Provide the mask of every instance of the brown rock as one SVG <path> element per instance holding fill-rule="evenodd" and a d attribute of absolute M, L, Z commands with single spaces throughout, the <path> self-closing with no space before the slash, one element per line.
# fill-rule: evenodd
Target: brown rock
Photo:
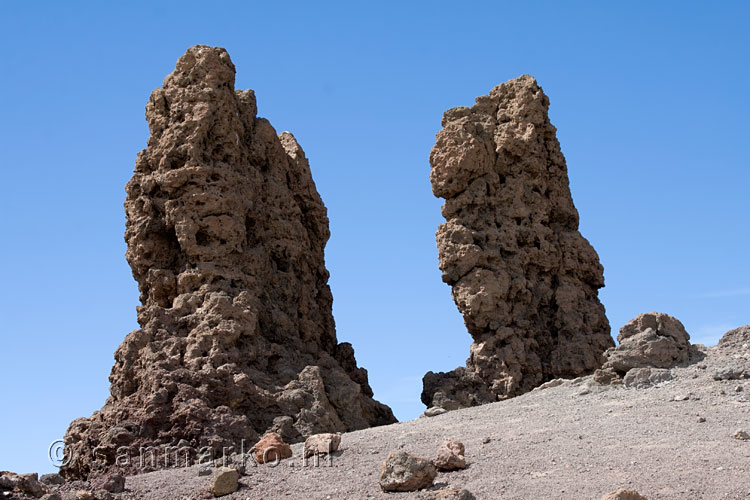
<path fill-rule="evenodd" d="M 75 495 L 76 500 L 95 500 L 95 496 L 93 492 L 86 490 L 78 490 Z"/>
<path fill-rule="evenodd" d="M 103 490 L 112 493 L 119 493 L 125 490 L 125 478 L 119 474 L 111 474 L 96 479 L 92 483 L 95 489 Z"/>
<path fill-rule="evenodd" d="M 47 473 L 49 474 L 44 474 L 39 478 L 39 482 L 49 486 L 57 486 L 61 485 L 65 483 L 64 478 L 56 473 Z"/>
<path fill-rule="evenodd" d="M 73 421 L 64 439 L 73 459 L 60 472 L 66 478 L 81 478 L 111 470 L 122 446 L 137 463 L 139 448 L 187 445 L 190 462 L 204 446 L 220 455 L 225 447 L 236 450 L 254 441 L 283 415 L 292 419 L 285 438 L 298 441 L 313 433 L 349 431 L 396 421 L 389 408 L 373 400 L 366 370 L 357 367 L 351 344 L 337 342 L 323 249 L 329 237 L 327 212 L 315 187 L 307 159 L 291 133 L 277 134 L 267 120 L 257 117 L 254 91 L 234 91 L 235 69 L 225 49 L 195 45 L 180 58 L 175 69 L 152 94 L 145 111 L 151 134 L 147 147 L 137 158 L 134 175 L 126 187 L 127 259 L 140 288 L 139 329 L 129 334 L 116 352 L 108 402 L 90 417 Z M 175 466 L 163 459 L 148 464 L 146 469 Z M 93 449 L 104 466 L 94 471 Z"/>
<path fill-rule="evenodd" d="M 608 373 L 610 379 L 623 378 L 633 369 L 648 368 L 668 369 L 690 360 L 691 350 L 689 336 L 681 322 L 672 316 L 662 313 L 645 313 L 636 317 L 621 328 L 617 338 L 620 345 L 607 350 L 604 354 L 606 361 L 600 371 Z M 667 379 L 664 372 L 649 371 L 648 376 L 654 375 L 655 380 L 663 381 Z M 647 372 L 641 370 L 628 378 L 633 383 L 642 378 Z M 609 383 L 598 371 L 594 379 L 601 383 Z"/>
<path fill-rule="evenodd" d="M 265 434 L 262 438 L 253 448 L 255 455 L 255 459 L 257 463 L 263 463 L 272 462 L 291 457 L 292 453 L 291 447 L 283 441 L 282 437 L 278 434 L 271 432 Z"/>
<path fill-rule="evenodd" d="M 633 490 L 625 489 L 619 489 L 603 496 L 601 500 L 647 500 L 647 498 L 641 495 L 637 492 Z"/>
<path fill-rule="evenodd" d="M 386 492 L 403 491 L 416 491 L 431 486 L 437 474 L 437 470 L 431 461 L 417 457 L 402 451 L 391 451 L 382 466 L 379 481 L 382 490 Z"/>
<path fill-rule="evenodd" d="M 566 164 L 547 113 L 549 100 L 532 77 L 525 75 L 495 87 L 488 96 L 478 97 L 476 106 L 447 110 L 430 157 L 433 194 L 446 200 L 441 212 L 446 220 L 437 230 L 437 243 L 443 280 L 452 287 L 452 295 L 474 340 L 466 366 L 447 373 L 426 373 L 422 400 L 426 405 L 452 409 L 482 404 L 522 394 L 553 378 L 569 378 L 590 374 L 602 364 L 602 353 L 613 344 L 609 324 L 597 295 L 605 280 L 596 252 L 578 230 L 578 213 L 571 198 Z"/>
<path fill-rule="evenodd" d="M 304 456 L 307 457 L 314 455 L 328 454 L 337 451 L 341 442 L 341 435 L 336 433 L 324 433 L 311 436 L 304 442 Z"/>
<path fill-rule="evenodd" d="M 451 471 L 466 468 L 465 453 L 465 449 L 463 443 L 454 440 L 450 440 L 442 444 L 437 451 L 437 457 L 433 462 L 436 468 L 440 471 Z"/>
<path fill-rule="evenodd" d="M 38 479 L 38 474 L 34 473 L 22 474 L 6 471 L 0 471 L 0 492 L 5 491 L 9 492 L 14 491 L 19 492 L 33 498 L 41 498 L 46 492 L 46 488 Z"/>
<path fill-rule="evenodd" d="M 233 468 L 227 467 L 220 467 L 212 478 L 211 489 L 213 496 L 218 497 L 230 494 L 238 490 L 239 472 Z"/>

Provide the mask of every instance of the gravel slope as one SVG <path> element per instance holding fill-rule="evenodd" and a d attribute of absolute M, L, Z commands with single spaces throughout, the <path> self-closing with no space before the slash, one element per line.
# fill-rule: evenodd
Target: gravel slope
<path fill-rule="evenodd" d="M 716 381 L 711 377 L 715 368 L 738 362 L 750 367 L 750 346 L 703 349 L 708 357 L 691 365 L 673 369 L 674 380 L 657 387 L 639 390 L 593 385 L 590 377 L 535 391 L 510 400 L 402 423 L 343 434 L 340 451 L 321 467 L 302 466 L 302 444 L 293 445 L 294 457 L 275 466 L 249 466 L 238 491 L 224 499 L 399 499 L 420 498 L 421 493 L 382 493 L 377 482 L 381 464 L 390 449 L 401 448 L 417 455 L 432 458 L 439 444 L 446 439 L 458 439 L 466 445 L 467 470 L 439 474 L 435 486 L 466 488 L 479 499 L 597 499 L 618 487 L 629 487 L 652 499 L 750 499 L 750 442 L 731 437 L 739 429 L 750 431 L 750 380 Z M 197 467 L 191 467 L 127 477 L 125 498 L 148 499 L 205 499 L 211 477 L 198 475 Z"/>

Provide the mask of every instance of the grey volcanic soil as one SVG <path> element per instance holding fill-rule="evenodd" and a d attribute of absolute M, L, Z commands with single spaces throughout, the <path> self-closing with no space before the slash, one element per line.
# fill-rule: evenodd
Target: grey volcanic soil
<path fill-rule="evenodd" d="M 479 499 L 597 499 L 620 486 L 634 489 L 651 499 L 750 499 L 750 441 L 735 440 L 731 435 L 740 428 L 750 431 L 750 380 L 716 381 L 711 378 L 715 367 L 739 364 L 750 368 L 750 345 L 703 349 L 707 359 L 673 370 L 674 380 L 657 387 L 639 390 L 593 385 L 590 376 L 532 392 L 506 401 L 451 412 L 438 416 L 343 434 L 341 449 L 332 459 L 332 466 L 301 467 L 302 444 L 293 445 L 294 457 L 275 466 L 250 466 L 238 492 L 223 498 L 260 500 L 307 498 L 311 499 L 420 498 L 420 493 L 383 493 L 377 484 L 380 467 L 389 450 L 399 448 L 432 459 L 440 442 L 456 438 L 466 445 L 467 470 L 439 474 L 435 484 L 469 489 Z M 199 477 L 195 467 L 149 473 L 127 478 L 125 498 L 152 499 L 195 499 L 205 497 L 211 477 Z"/>

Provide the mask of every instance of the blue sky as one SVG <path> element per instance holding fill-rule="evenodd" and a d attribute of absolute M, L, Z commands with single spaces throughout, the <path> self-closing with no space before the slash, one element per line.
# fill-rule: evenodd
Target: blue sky
<path fill-rule="evenodd" d="M 353 342 L 359 363 L 368 369 L 376 397 L 391 406 L 400 420 L 415 418 L 421 411 L 421 376 L 428 370 L 448 370 L 464 363 L 471 340 L 438 272 L 434 232 L 440 221 L 440 202 L 430 194 L 428 155 L 444 109 L 471 103 L 499 83 L 526 73 L 534 75 L 551 99 L 550 114 L 568 162 L 573 197 L 581 216 L 581 230 L 597 250 L 605 269 L 606 286 L 600 294 L 614 331 L 640 312 L 663 311 L 681 319 L 696 342 L 714 343 L 726 329 L 750 323 L 750 288 L 748 206 L 750 178 L 748 29 L 750 8 L 746 2 L 499 2 L 330 3 L 180 2 L 3 3 L 0 12 L 2 181 L 0 185 L 0 311 L 2 407 L 0 414 L 0 470 L 51 472 L 46 456 L 47 444 L 63 435 L 70 421 L 100 408 L 106 398 L 113 351 L 136 324 L 137 288 L 124 257 L 124 186 L 148 135 L 143 106 L 188 46 L 199 43 L 227 47 L 238 70 L 237 87 L 255 89 L 260 111 L 279 131 L 292 130 L 306 152 L 319 190 L 329 210 L 332 236 L 326 251 L 339 340 Z"/>

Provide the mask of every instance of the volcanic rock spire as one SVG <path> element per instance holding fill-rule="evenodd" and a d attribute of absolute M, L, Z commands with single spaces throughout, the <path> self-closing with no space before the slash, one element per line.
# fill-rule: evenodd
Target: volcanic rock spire
<path fill-rule="evenodd" d="M 447 373 L 426 373 L 421 401 L 428 405 L 450 409 L 481 404 L 518 395 L 556 377 L 574 377 L 589 373 L 602 366 L 602 353 L 613 345 L 609 324 L 597 295 L 604 283 L 603 270 L 595 250 L 578 231 L 579 217 L 571 197 L 566 164 L 548 116 L 549 100 L 532 76 L 525 75 L 495 87 L 488 95 L 477 98 L 475 106 L 449 109 L 443 116 L 442 127 L 430 156 L 432 192 L 446 201 L 441 210 L 446 220 L 436 232 L 440 268 L 473 340 L 466 366 Z"/>
<path fill-rule="evenodd" d="M 267 120 L 258 117 L 254 91 L 234 91 L 235 68 L 224 48 L 194 46 L 179 59 L 175 69 L 152 94 L 145 110 L 150 132 L 147 149 L 139 154 L 134 174 L 126 188 L 126 256 L 139 287 L 142 306 L 138 308 L 139 329 L 128 334 L 115 353 L 115 363 L 110 376 L 111 394 L 103 408 L 89 417 L 73 421 L 64 439 L 71 462 L 60 470 L 66 477 L 83 477 L 111 468 L 118 457 L 138 457 L 140 447 L 179 446 L 192 450 L 240 447 L 243 439 L 247 450 L 262 432 L 272 429 L 294 442 L 315 433 L 349 431 L 396 421 L 389 408 L 373 400 L 366 370 L 357 367 L 351 344 L 337 342 L 323 249 L 329 237 L 327 212 L 314 185 L 307 159 L 292 133 L 277 134 Z M 172 466 L 159 460 L 154 467 Z"/>

